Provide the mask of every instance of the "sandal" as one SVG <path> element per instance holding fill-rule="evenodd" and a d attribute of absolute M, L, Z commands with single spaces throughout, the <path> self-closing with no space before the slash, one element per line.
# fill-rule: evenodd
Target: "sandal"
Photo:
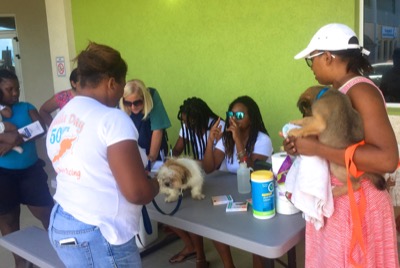
<path fill-rule="evenodd" d="M 180 263 L 185 261 L 196 257 L 196 252 L 193 252 L 185 254 L 181 252 L 178 253 L 169 259 L 169 261 L 171 264 Z"/>
<path fill-rule="evenodd" d="M 210 262 L 209 262 L 204 259 L 200 259 L 202 260 L 196 260 L 196 268 L 208 268 L 210 266 Z"/>

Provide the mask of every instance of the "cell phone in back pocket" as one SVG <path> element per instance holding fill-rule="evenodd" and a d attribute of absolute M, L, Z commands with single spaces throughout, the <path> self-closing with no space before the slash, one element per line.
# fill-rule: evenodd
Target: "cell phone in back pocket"
<path fill-rule="evenodd" d="M 77 245 L 77 242 L 75 238 L 65 238 L 67 239 L 63 239 L 59 241 L 60 246 L 71 245 Z"/>

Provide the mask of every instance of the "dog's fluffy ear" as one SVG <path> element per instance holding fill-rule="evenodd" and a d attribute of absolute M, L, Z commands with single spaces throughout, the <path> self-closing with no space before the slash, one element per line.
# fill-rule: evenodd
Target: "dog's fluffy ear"
<path fill-rule="evenodd" d="M 318 94 L 324 87 L 325 86 L 313 86 L 308 88 L 301 94 L 297 103 L 297 106 L 302 114 L 303 114 L 303 117 L 312 116 L 312 105 L 316 98 Z"/>
<path fill-rule="evenodd" d="M 297 103 L 297 107 L 298 107 L 303 116 L 304 117 L 313 115 L 312 114 L 311 106 L 312 104 L 310 100 L 311 99 L 305 98 L 300 97 L 300 98 Z"/>
<path fill-rule="evenodd" d="M 188 179 L 191 175 L 191 173 L 189 169 L 182 165 L 179 166 L 181 167 L 183 172 L 182 181 L 183 184 L 187 184 L 188 183 Z"/>
<path fill-rule="evenodd" d="M 179 162 L 174 159 L 169 159 L 165 162 L 164 166 L 171 169 L 175 170 L 177 173 L 181 175 L 182 179 L 182 184 L 187 184 L 188 182 L 188 178 L 192 175 L 189 169 L 185 166 Z"/>

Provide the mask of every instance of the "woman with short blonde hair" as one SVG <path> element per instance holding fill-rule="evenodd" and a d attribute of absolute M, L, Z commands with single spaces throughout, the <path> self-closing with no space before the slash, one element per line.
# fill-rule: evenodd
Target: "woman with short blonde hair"
<path fill-rule="evenodd" d="M 144 114 L 143 119 L 146 119 L 153 108 L 153 101 L 150 93 L 148 88 L 145 86 L 144 82 L 138 79 L 132 79 L 125 84 L 123 97 L 120 101 L 120 107 L 130 116 L 132 112 L 129 106 L 125 106 L 124 103 L 124 98 L 132 94 L 138 94 L 143 100 L 143 108 L 142 113 Z"/>
<path fill-rule="evenodd" d="M 139 137 L 138 144 L 142 150 L 142 154 L 146 153 L 148 161 L 152 162 L 162 159 L 161 154 L 167 154 L 168 150 L 168 146 L 166 136 L 166 129 L 170 127 L 171 124 L 158 91 L 153 88 L 149 88 L 145 86 L 144 82 L 138 79 L 134 79 L 127 82 L 124 88 L 124 94 L 120 101 L 120 106 L 130 117 L 134 123 L 139 133 Z"/>

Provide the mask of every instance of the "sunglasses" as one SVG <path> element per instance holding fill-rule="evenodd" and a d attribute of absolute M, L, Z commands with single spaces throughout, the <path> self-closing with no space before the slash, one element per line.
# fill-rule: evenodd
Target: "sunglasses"
<path fill-rule="evenodd" d="M 238 120 L 242 120 L 244 118 L 245 114 L 244 112 L 236 111 L 238 112 L 229 111 L 227 113 L 226 111 L 227 118 L 235 117 Z"/>
<path fill-rule="evenodd" d="M 132 102 L 128 101 L 127 102 L 124 98 L 123 101 L 124 106 L 126 106 L 131 107 L 132 105 L 136 107 L 139 106 L 141 106 L 143 104 L 143 100 L 137 100 Z"/>
<path fill-rule="evenodd" d="M 313 64 L 313 59 L 316 57 L 321 55 L 325 53 L 325 51 L 321 52 L 320 52 L 309 56 L 305 58 L 305 60 L 308 66 L 311 68 Z"/>
<path fill-rule="evenodd" d="M 325 51 L 321 52 L 319 52 L 315 54 L 309 56 L 305 58 L 305 60 L 307 64 L 310 68 L 312 67 L 314 58 L 323 54 L 327 52 Z M 331 54 L 331 57 L 334 58 L 336 58 L 334 57 L 336 56 Z"/>

